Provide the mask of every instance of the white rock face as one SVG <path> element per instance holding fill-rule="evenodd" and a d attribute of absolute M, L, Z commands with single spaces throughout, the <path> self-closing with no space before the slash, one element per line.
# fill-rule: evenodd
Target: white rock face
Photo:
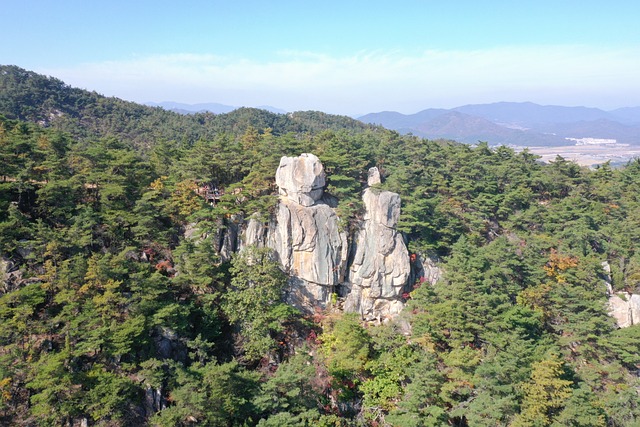
<path fill-rule="evenodd" d="M 280 164 L 276 172 L 276 183 L 279 189 L 279 194 L 303 206 L 311 206 L 322 197 L 325 184 L 325 174 L 323 166 L 319 159 L 313 154 L 305 153 L 298 157 L 282 157 Z"/>
<path fill-rule="evenodd" d="M 616 321 L 618 327 L 623 328 L 635 325 L 640 324 L 640 295 L 636 294 L 631 294 L 624 292 L 620 292 L 609 296 L 609 313 Z"/>

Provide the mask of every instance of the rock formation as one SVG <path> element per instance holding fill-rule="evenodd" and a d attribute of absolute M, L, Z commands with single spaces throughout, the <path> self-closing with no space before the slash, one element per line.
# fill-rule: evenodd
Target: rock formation
<path fill-rule="evenodd" d="M 308 310 L 317 307 L 325 308 L 340 285 L 345 297 L 344 311 L 359 312 L 364 319 L 377 319 L 397 315 L 403 307 L 402 293 L 408 279 L 410 267 L 408 253 L 402 237 L 395 229 L 400 212 L 400 196 L 394 193 L 367 188 L 363 195 L 365 210 L 365 219 L 349 243 L 347 233 L 339 229 L 339 220 L 333 208 L 325 202 L 324 193 L 325 174 L 321 162 L 312 154 L 304 154 L 298 157 L 283 157 L 276 173 L 276 182 L 279 188 L 280 199 L 274 223 L 268 233 L 267 244 L 275 250 L 278 255 L 283 268 L 290 276 L 289 302 L 301 308 Z M 370 168 L 368 186 L 381 183 L 381 178 L 377 168 Z M 349 263 L 349 252 L 352 256 Z"/>
<path fill-rule="evenodd" d="M 354 242 L 355 252 L 350 268 L 349 281 L 347 285 L 349 292 L 346 298 L 344 307 L 346 311 L 358 312 L 365 318 L 377 318 L 393 316 L 399 313 L 403 306 L 401 296 L 410 272 L 409 255 L 401 234 L 395 229 L 400 213 L 400 196 L 395 193 L 367 188 L 363 195 L 365 210 L 364 222 L 356 233 Z M 380 182 L 380 176 L 376 167 L 369 170 L 369 186 Z"/>
<path fill-rule="evenodd" d="M 38 277 L 23 278 L 23 271 L 20 270 L 13 261 L 3 256 L 0 259 L 0 296 L 18 289 L 32 283 L 36 283 L 42 280 Z"/>
<path fill-rule="evenodd" d="M 279 200 L 275 213 L 265 222 L 253 216 L 246 219 L 234 217 L 226 219 L 216 236 L 218 250 L 222 259 L 230 259 L 231 253 L 251 245 L 273 248 L 283 269 L 290 279 L 286 297 L 288 302 L 304 311 L 311 312 L 317 308 L 326 308 L 334 298 L 343 297 L 345 311 L 361 313 L 362 318 L 369 320 L 388 318 L 397 315 L 403 307 L 402 295 L 410 275 L 410 260 L 402 235 L 395 229 L 400 213 L 400 198 L 398 194 L 371 187 L 382 181 L 377 167 L 369 170 L 368 188 L 363 193 L 365 215 L 352 237 L 342 230 L 335 209 L 337 203 L 333 197 L 324 193 L 325 173 L 321 161 L 314 154 L 303 154 L 298 157 L 283 157 L 276 172 Z"/>
<path fill-rule="evenodd" d="M 306 310 L 316 306 L 324 308 L 329 302 L 337 284 L 343 280 L 347 255 L 347 240 L 346 233 L 340 231 L 338 218 L 333 209 L 321 199 L 323 194 L 325 179 L 324 169 L 318 158 L 312 154 L 304 154 L 299 157 L 283 157 L 276 174 L 276 182 L 279 188 L 280 199 L 275 220 L 275 226 L 270 228 L 268 235 L 268 245 L 276 251 L 284 271 L 290 276 L 290 287 L 287 297 L 290 303 Z"/>
<path fill-rule="evenodd" d="M 626 292 L 613 292 L 611 273 L 611 268 L 607 260 L 601 263 L 604 273 L 604 279 L 607 290 L 608 300 L 608 311 L 610 316 L 614 318 L 619 328 L 625 328 L 634 325 L 640 324 L 640 295 Z"/>
<path fill-rule="evenodd" d="M 619 292 L 609 296 L 609 313 L 615 320 L 619 328 L 623 328 L 635 325 L 640 324 L 640 295 L 636 294 L 631 294 L 624 292 Z"/>

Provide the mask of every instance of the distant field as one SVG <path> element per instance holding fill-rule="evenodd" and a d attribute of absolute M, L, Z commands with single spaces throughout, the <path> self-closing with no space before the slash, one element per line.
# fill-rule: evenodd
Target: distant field
<path fill-rule="evenodd" d="M 540 156 L 542 161 L 548 162 L 554 160 L 558 154 L 568 160 L 572 160 L 581 165 L 586 166 L 592 166 L 603 163 L 610 160 L 612 164 L 616 164 L 625 163 L 633 158 L 640 157 L 640 146 L 636 145 L 633 146 L 624 144 L 605 144 L 595 145 L 574 145 L 550 147 L 529 147 L 529 151 Z"/>

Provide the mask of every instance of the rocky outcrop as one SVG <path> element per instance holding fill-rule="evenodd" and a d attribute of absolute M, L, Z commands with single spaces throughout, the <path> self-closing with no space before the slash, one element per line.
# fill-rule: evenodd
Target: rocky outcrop
<path fill-rule="evenodd" d="M 428 256 L 417 256 L 415 263 L 415 278 L 420 284 L 425 283 L 431 285 L 435 285 L 442 277 L 444 273 L 437 260 Z"/>
<path fill-rule="evenodd" d="M 640 295 L 626 292 L 614 292 L 613 290 L 610 264 L 606 260 L 601 263 L 604 274 L 604 282 L 607 290 L 608 300 L 608 314 L 613 317 L 616 323 L 619 328 L 625 328 L 634 325 L 640 324 Z"/>
<path fill-rule="evenodd" d="M 231 260 L 233 254 L 248 246 L 264 247 L 266 243 L 266 239 L 267 231 L 272 227 L 260 220 L 255 215 L 245 219 L 241 214 L 235 214 L 219 220 L 213 230 L 201 230 L 196 223 L 187 224 L 183 233 L 184 237 L 198 242 L 205 239 L 213 239 L 213 243 L 216 251 L 222 261 L 226 262 Z"/>
<path fill-rule="evenodd" d="M 11 292 L 30 284 L 42 281 L 39 277 L 35 277 L 23 278 L 23 273 L 13 261 L 3 256 L 0 256 L 0 295 Z"/>
<path fill-rule="evenodd" d="M 347 248 L 346 234 L 339 229 L 338 218 L 333 209 L 326 204 L 320 203 L 310 206 L 304 206 L 285 197 L 281 197 L 276 216 L 276 224 L 270 243 L 278 255 L 284 271 L 290 276 L 290 288 L 288 292 L 288 301 L 301 308 L 326 307 L 337 284 L 343 280 L 346 262 Z"/>
<path fill-rule="evenodd" d="M 250 217 L 242 234 L 242 238 L 239 245 L 240 250 L 248 246 L 264 247 L 266 240 L 268 231 L 275 227 L 270 226 L 262 221 L 255 215 Z"/>
<path fill-rule="evenodd" d="M 274 222 L 267 234 L 267 244 L 277 252 L 284 271 L 290 275 L 290 284 L 287 298 L 292 304 L 309 311 L 316 307 L 325 308 L 340 288 L 344 301 L 344 311 L 361 313 L 362 318 L 371 320 L 392 317 L 398 314 L 403 306 L 402 294 L 408 280 L 410 269 L 409 255 L 401 234 L 395 229 L 400 213 L 400 198 L 398 194 L 370 188 L 382 181 L 377 167 L 369 169 L 368 186 L 363 195 L 365 210 L 364 220 L 349 243 L 347 233 L 340 229 L 338 217 L 324 194 L 325 173 L 321 162 L 312 154 L 304 154 L 299 157 L 283 157 L 276 174 L 276 182 L 279 188 L 280 200 Z"/>
<path fill-rule="evenodd" d="M 184 341 L 173 329 L 165 326 L 157 326 L 152 333 L 152 338 L 155 345 L 156 353 L 159 359 L 163 360 L 168 359 L 172 359 L 178 362 L 184 362 L 187 357 L 187 350 L 185 346 Z"/>
<path fill-rule="evenodd" d="M 607 291 L 607 295 L 611 296 L 612 294 L 613 296 L 613 290 L 611 273 L 611 269 L 610 265 L 608 261 L 603 261 L 601 264 L 604 274 L 604 281 Z"/>
<path fill-rule="evenodd" d="M 350 266 L 349 281 L 346 285 L 349 290 L 344 306 L 346 311 L 357 312 L 364 318 L 376 318 L 391 317 L 397 315 L 403 307 L 402 294 L 410 272 L 409 254 L 401 234 L 395 229 L 400 213 L 400 196 L 395 193 L 367 188 L 363 195 L 365 214 L 363 224 L 355 234 L 355 253 Z M 380 183 L 380 177 L 376 167 L 369 171 L 369 184 Z"/>
<path fill-rule="evenodd" d="M 164 397 L 162 388 L 155 388 L 149 385 L 146 385 L 144 398 L 143 405 L 144 412 L 146 417 L 150 417 L 162 410 L 166 409 L 167 403 Z"/>
<path fill-rule="evenodd" d="M 378 168 L 369 169 L 368 187 L 363 194 L 365 216 L 351 237 L 342 229 L 335 210 L 337 200 L 324 192 L 325 174 L 321 161 L 314 154 L 303 154 L 298 157 L 283 157 L 276 172 L 279 200 L 275 213 L 266 221 L 254 216 L 247 219 L 227 218 L 216 236 L 218 250 L 222 259 L 230 259 L 231 253 L 248 246 L 269 247 L 274 250 L 283 270 L 290 277 L 286 297 L 289 303 L 308 312 L 328 307 L 334 298 L 343 297 L 345 311 L 360 313 L 364 319 L 370 320 L 394 317 L 403 307 L 402 295 L 410 275 L 410 259 L 403 237 L 395 228 L 399 219 L 401 202 L 398 194 L 372 187 L 382 182 Z"/>
<path fill-rule="evenodd" d="M 619 292 L 609 296 L 609 313 L 615 320 L 618 327 L 623 328 L 635 325 L 640 324 L 640 295 L 636 294 L 631 294 L 624 292 Z"/>
<path fill-rule="evenodd" d="M 347 235 L 340 230 L 338 218 L 333 209 L 322 200 L 325 180 L 324 168 L 318 158 L 312 154 L 304 154 L 299 157 L 283 157 L 276 174 L 276 182 L 279 187 L 280 198 L 274 222 L 267 234 L 268 245 L 274 249 L 278 256 L 283 269 L 290 277 L 290 285 L 287 295 L 288 301 L 297 307 L 308 310 L 314 307 L 325 308 L 329 302 L 337 284 L 343 280 L 347 255 Z"/>
<path fill-rule="evenodd" d="M 11 273 L 14 269 L 14 265 L 12 261 L 4 257 L 0 257 L 0 295 L 9 292 L 11 289 L 11 283 L 13 282 L 13 278 Z"/>

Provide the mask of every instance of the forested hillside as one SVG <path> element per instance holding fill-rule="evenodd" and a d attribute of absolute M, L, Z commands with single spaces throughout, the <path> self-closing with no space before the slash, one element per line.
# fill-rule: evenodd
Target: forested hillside
<path fill-rule="evenodd" d="M 298 112 L 284 115 L 251 108 L 241 108 L 227 114 L 200 113 L 189 115 L 183 115 L 156 107 L 150 107 L 114 98 L 108 98 L 93 92 L 71 87 L 58 79 L 41 75 L 15 66 L 0 65 L 0 112 L 8 118 L 35 122 L 43 126 L 68 133 L 78 140 L 85 141 L 107 136 L 111 136 L 128 141 L 137 149 L 146 150 L 160 141 L 170 141 L 174 144 L 192 144 L 200 139 L 211 139 L 222 133 L 236 133 L 244 131 L 249 125 L 257 129 L 270 128 L 274 134 L 317 132 L 324 130 L 362 130 L 374 127 L 348 117 L 328 115 L 320 112 Z"/>
<path fill-rule="evenodd" d="M 640 325 L 619 329 L 607 312 L 607 280 L 617 290 L 640 293 L 640 160 L 616 170 L 606 164 L 592 171 L 560 158 L 543 165 L 530 152 L 421 139 L 317 112 L 280 115 L 247 108 L 223 115 L 201 114 L 186 116 L 101 96 L 12 66 L 0 68 L 0 256 L 0 425 L 206 426 L 640 426 Z M 269 249 L 250 247 L 228 258 L 219 253 L 218 235 L 236 219 L 257 213 L 268 219 L 277 201 L 273 177 L 282 156 L 316 153 L 329 174 L 326 190 L 339 201 L 336 208 L 346 232 L 353 232 L 363 214 L 360 197 L 369 167 L 377 166 L 385 179 L 381 187 L 402 195 L 400 226 L 412 255 L 415 281 L 406 285 L 406 305 L 399 318 L 380 325 L 362 323 L 357 315 L 341 313 L 339 301 L 331 308 L 306 315 L 281 300 L 288 281 Z M 419 274 L 418 263 L 429 260 L 442 268 L 445 276 L 432 287 Z M 205 184 L 221 190 L 213 206 L 197 192 Z"/>

